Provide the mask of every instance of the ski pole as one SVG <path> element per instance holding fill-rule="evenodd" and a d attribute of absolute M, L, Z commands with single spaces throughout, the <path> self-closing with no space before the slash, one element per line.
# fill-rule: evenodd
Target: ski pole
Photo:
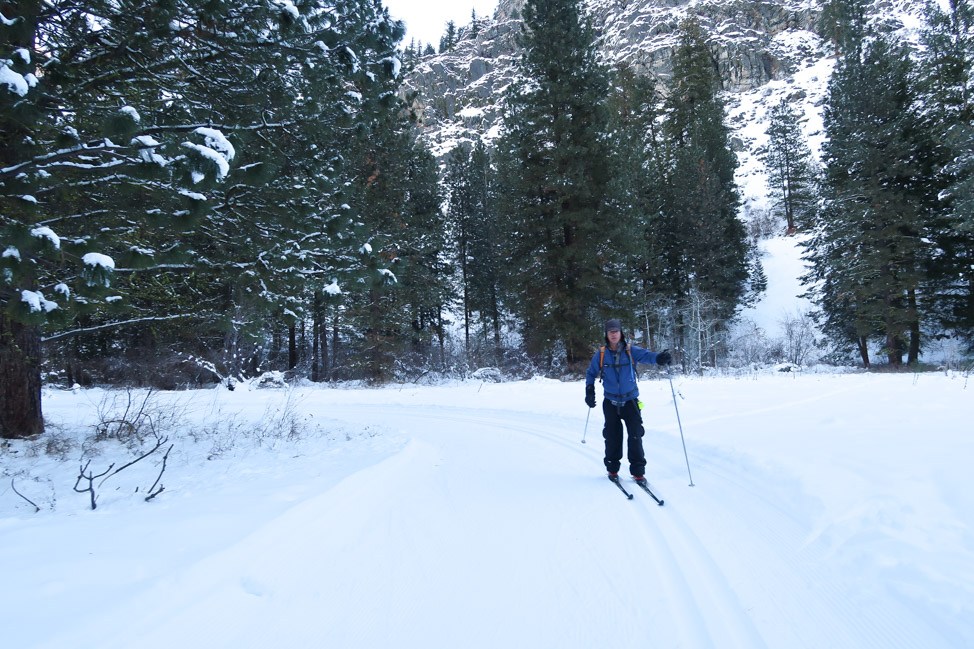
<path fill-rule="evenodd" d="M 672 375 L 667 371 L 667 376 L 669 380 L 675 410 L 682 442 L 690 480 L 689 486 L 695 486 L 693 482 L 686 448 L 685 441 L 676 398 L 675 391 L 672 380 Z"/>
<path fill-rule="evenodd" d="M 588 408 L 588 413 L 586 419 L 585 428 L 583 432 L 583 436 L 581 442 L 583 444 L 587 443 L 586 442 L 585 438 L 587 433 L 587 428 L 592 408 Z"/>

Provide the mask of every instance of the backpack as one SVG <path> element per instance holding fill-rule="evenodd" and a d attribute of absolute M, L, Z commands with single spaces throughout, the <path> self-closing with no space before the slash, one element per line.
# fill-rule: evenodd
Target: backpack
<path fill-rule="evenodd" d="M 602 382 L 604 370 L 604 359 L 606 348 L 605 344 L 599 347 L 599 381 Z M 638 384 L 638 374 L 636 371 L 636 366 L 631 352 L 631 348 L 630 344 L 626 343 L 625 346 L 626 351 L 629 357 L 634 379 Z"/>

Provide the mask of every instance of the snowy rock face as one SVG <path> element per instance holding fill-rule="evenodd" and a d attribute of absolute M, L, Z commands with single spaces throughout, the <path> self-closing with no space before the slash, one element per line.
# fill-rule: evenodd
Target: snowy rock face
<path fill-rule="evenodd" d="M 600 53 L 609 65 L 627 63 L 658 81 L 657 87 L 664 91 L 672 73 L 671 61 L 680 24 L 689 15 L 696 17 L 708 35 L 723 82 L 727 122 L 738 161 L 736 180 L 742 196 L 741 217 L 748 222 L 760 222 L 768 216 L 771 198 L 761 152 L 767 147 L 768 110 L 785 100 L 802 114 L 800 126 L 814 155 L 820 157 L 824 136 L 822 114 L 835 56 L 817 26 L 825 0 L 582 0 L 598 32 Z M 483 138 L 488 144 L 500 134 L 504 93 L 514 79 L 523 52 L 521 15 L 526 0 L 500 0 L 492 19 L 483 19 L 474 31 L 466 24 L 456 47 L 445 53 L 423 57 L 405 80 L 405 88 L 416 92 L 413 104 L 419 115 L 424 139 L 441 161 L 457 146 Z M 875 0 L 870 19 L 911 38 L 916 36 L 922 0 Z"/>
<path fill-rule="evenodd" d="M 434 143 L 434 154 L 443 155 L 449 150 L 437 150 L 436 143 L 449 147 L 478 133 L 487 135 L 500 121 L 503 93 L 513 79 L 523 50 L 519 43 L 522 24 L 518 8 L 513 18 L 508 11 L 512 5 L 523 6 L 523 0 L 502 0 L 493 20 L 485 20 L 477 35 L 464 37 L 452 50 L 441 54 L 424 57 L 405 80 L 405 86 L 418 92 L 413 105 L 430 141 Z"/>
<path fill-rule="evenodd" d="M 688 0 L 585 0 L 585 7 L 601 37 L 599 45 L 607 63 L 627 63 L 664 84 L 671 74 L 670 63 L 680 23 L 689 15 L 696 16 L 710 36 L 725 88 L 730 92 L 748 92 L 770 81 L 787 78 L 803 67 L 826 56 L 815 30 L 821 7 L 821 0 Z M 407 86 L 418 92 L 414 105 L 439 156 L 447 152 L 443 150 L 478 133 L 490 139 L 498 121 L 503 93 L 514 77 L 516 64 L 521 56 L 521 15 L 526 0 L 501 0 L 492 19 L 484 20 L 474 36 L 467 25 L 463 37 L 450 52 L 424 57 L 407 79 Z"/>
<path fill-rule="evenodd" d="M 664 81 L 671 75 L 670 63 L 680 23 L 689 15 L 695 16 L 709 36 L 717 58 L 716 62 L 727 90 L 736 91 L 749 90 L 794 71 L 803 57 L 821 55 L 820 50 L 814 46 L 817 39 L 810 37 L 808 50 L 804 53 L 776 46 L 776 37 L 786 32 L 804 32 L 812 37 L 820 10 L 818 1 L 794 2 L 775 0 L 756 2 L 745 0 L 710 0 L 682 2 L 669 2 L 657 0 L 588 0 L 587 6 L 596 24 L 603 32 L 602 48 L 610 60 L 628 62 L 644 73 Z"/>

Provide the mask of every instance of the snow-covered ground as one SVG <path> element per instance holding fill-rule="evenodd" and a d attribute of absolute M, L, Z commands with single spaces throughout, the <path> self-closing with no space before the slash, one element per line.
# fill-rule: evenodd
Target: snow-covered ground
<path fill-rule="evenodd" d="M 801 284 L 800 278 L 809 271 L 801 257 L 802 251 L 798 237 L 775 237 L 758 242 L 762 264 L 767 277 L 767 287 L 761 300 L 753 306 L 742 310 L 739 318 L 751 321 L 771 336 L 780 336 L 784 327 L 784 321 L 797 318 L 813 309 L 811 301 L 802 296 L 808 289 Z"/>
<path fill-rule="evenodd" d="M 650 480 L 665 506 L 637 491 L 631 502 L 603 477 L 600 409 L 586 423 L 582 384 L 549 380 L 349 389 L 310 387 L 159 393 L 149 409 L 173 446 L 161 481 L 166 490 L 147 503 L 143 497 L 159 473 L 162 451 L 98 484 L 98 509 L 90 510 L 89 494 L 74 492 L 82 447 L 67 448 L 62 462 L 24 441 L 0 451 L 0 624 L 4 648 L 348 648 L 525 647 L 707 648 L 954 649 L 974 646 L 974 573 L 973 384 L 960 374 L 768 374 L 673 379 L 689 458 L 689 473 L 668 380 L 643 379 Z M 69 439 L 126 393 L 49 390 L 44 396 L 54 438 Z M 102 443 L 87 469 L 96 474 L 131 457 L 117 445 Z M 37 513 L 11 486 L 41 507 Z"/>

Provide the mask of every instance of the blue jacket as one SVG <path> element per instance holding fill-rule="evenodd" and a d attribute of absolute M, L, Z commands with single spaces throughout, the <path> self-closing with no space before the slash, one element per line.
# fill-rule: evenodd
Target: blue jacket
<path fill-rule="evenodd" d="M 606 344 L 601 370 L 604 394 L 606 399 L 617 401 L 626 401 L 637 398 L 639 394 L 636 378 L 636 367 L 637 363 L 655 364 L 657 353 L 649 351 L 638 346 L 632 345 L 627 342 L 621 342 L 617 351 L 613 352 Z M 599 378 L 600 372 L 600 351 L 596 350 L 586 374 L 586 385 L 594 385 L 595 380 Z M 632 356 L 626 352 L 627 345 Z"/>

